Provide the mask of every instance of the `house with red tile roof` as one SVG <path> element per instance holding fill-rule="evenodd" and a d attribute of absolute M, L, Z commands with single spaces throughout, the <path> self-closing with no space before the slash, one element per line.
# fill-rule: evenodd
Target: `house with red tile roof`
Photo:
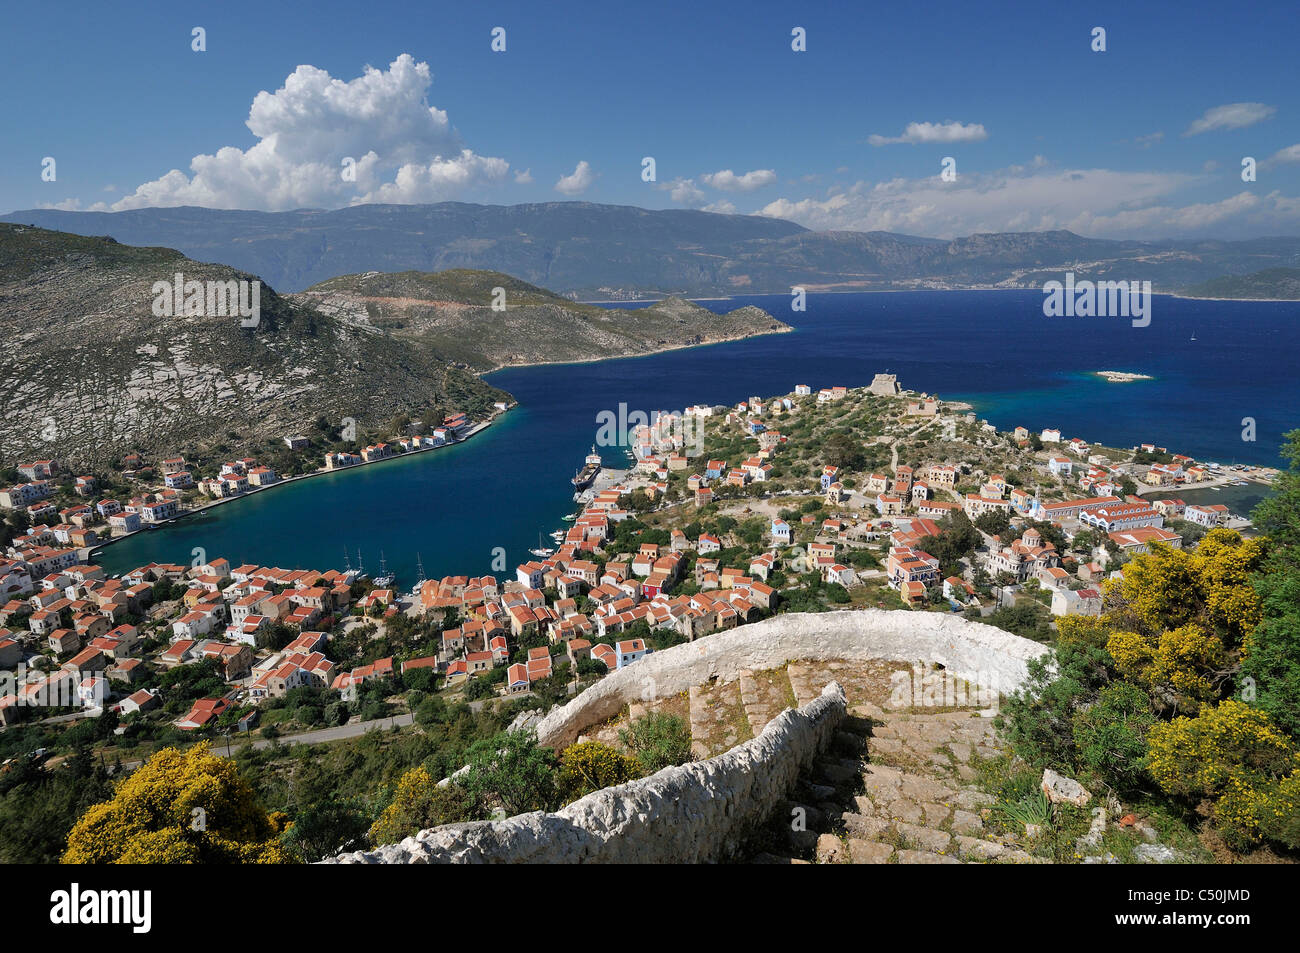
<path fill-rule="evenodd" d="M 175 723 L 177 727 L 183 730 L 193 730 L 213 724 L 230 705 L 229 700 L 223 697 L 216 699 L 201 699 L 195 702 L 189 712 Z"/>

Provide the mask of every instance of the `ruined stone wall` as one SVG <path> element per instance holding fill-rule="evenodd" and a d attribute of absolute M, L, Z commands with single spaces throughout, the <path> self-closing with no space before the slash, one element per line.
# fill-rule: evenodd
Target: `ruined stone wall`
<path fill-rule="evenodd" d="M 832 681 L 818 698 L 798 710 L 788 710 L 772 721 L 759 736 L 716 757 L 663 770 L 647 778 L 595 792 L 553 813 L 533 812 L 498 821 L 448 825 L 423 831 L 399 844 L 339 856 L 329 863 L 702 863 L 729 859 L 741 849 L 746 835 L 765 820 L 792 790 L 798 777 L 827 746 L 846 713 L 845 697 L 840 686 Z"/>
<path fill-rule="evenodd" d="M 758 737 L 712 759 L 663 770 L 650 777 L 591 794 L 552 814 L 536 812 L 498 821 L 451 825 L 427 830 L 399 844 L 338 856 L 337 863 L 691 863 L 724 860 L 733 855 L 751 829 L 769 816 L 790 793 L 799 774 L 827 745 L 846 713 L 841 687 L 832 682 L 814 702 L 776 717 Z M 980 623 L 937 613 L 870 610 L 780 616 L 646 656 L 629 667 L 615 671 L 539 722 L 539 740 L 557 749 L 573 742 L 583 730 L 620 712 L 625 704 L 676 694 L 714 677 L 726 681 L 743 671 L 777 668 L 792 660 L 881 659 L 938 663 L 953 675 L 1005 693 L 1016 689 L 1026 676 L 1026 662 L 1047 652 L 1044 646 Z"/>

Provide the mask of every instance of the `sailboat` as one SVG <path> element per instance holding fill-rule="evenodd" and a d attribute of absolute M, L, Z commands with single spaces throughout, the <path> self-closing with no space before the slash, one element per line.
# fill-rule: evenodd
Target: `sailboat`
<path fill-rule="evenodd" d="M 417 581 L 411 591 L 412 597 L 418 597 L 425 581 L 425 572 L 423 568 L 421 555 L 417 551 L 417 572 L 418 574 Z"/>
<path fill-rule="evenodd" d="M 381 574 L 373 579 L 373 583 L 380 588 L 387 588 L 391 586 L 395 578 L 393 574 L 389 573 L 387 569 L 383 551 L 381 549 Z"/>
<path fill-rule="evenodd" d="M 538 547 L 529 551 L 534 555 L 541 557 L 547 557 L 553 554 L 554 550 L 543 546 L 541 533 L 539 531 Z"/>
<path fill-rule="evenodd" d="M 1197 340 L 1194 329 L 1191 335 L 1190 341 L 1194 342 Z"/>

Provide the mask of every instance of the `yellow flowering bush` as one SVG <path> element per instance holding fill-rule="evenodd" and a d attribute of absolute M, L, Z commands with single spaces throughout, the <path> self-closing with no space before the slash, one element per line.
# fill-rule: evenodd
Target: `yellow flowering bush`
<path fill-rule="evenodd" d="M 63 863 L 283 863 L 287 860 L 278 838 L 283 825 L 277 825 L 259 805 L 253 791 L 233 762 L 211 754 L 205 742 L 183 752 L 174 748 L 163 749 L 116 786 L 112 800 L 91 807 L 71 829 Z"/>
<path fill-rule="evenodd" d="M 372 843 L 378 845 L 395 843 L 422 830 L 443 824 L 472 819 L 475 815 L 472 799 L 462 786 L 454 781 L 440 787 L 427 769 L 421 766 L 404 773 L 399 780 L 392 801 L 370 828 L 369 837 Z"/>
<path fill-rule="evenodd" d="M 1270 830 L 1283 829 L 1296 802 L 1300 756 L 1291 740 L 1274 725 L 1266 713 L 1234 700 L 1226 700 L 1194 717 L 1178 717 L 1167 723 L 1153 725 L 1148 732 L 1147 770 L 1165 792 L 1187 798 L 1213 800 L 1215 821 L 1229 842 L 1239 846 L 1257 843 Z M 1289 816 L 1280 821 L 1278 811 Z"/>
<path fill-rule="evenodd" d="M 639 776 L 641 772 L 638 761 L 601 742 L 587 741 L 569 746 L 561 753 L 558 783 L 564 800 L 570 801 L 603 788 L 625 783 Z"/>
<path fill-rule="evenodd" d="M 1124 566 L 1123 578 L 1106 583 L 1107 598 L 1119 604 L 1119 614 L 1128 617 L 1134 627 L 1152 634 L 1198 621 L 1219 633 L 1229 647 L 1236 647 L 1260 620 L 1259 597 L 1250 584 L 1249 575 L 1260 568 L 1266 553 L 1263 541 L 1257 539 L 1245 540 L 1233 530 L 1212 529 L 1194 550 L 1181 550 L 1157 545 L 1151 553 L 1139 555 Z"/>

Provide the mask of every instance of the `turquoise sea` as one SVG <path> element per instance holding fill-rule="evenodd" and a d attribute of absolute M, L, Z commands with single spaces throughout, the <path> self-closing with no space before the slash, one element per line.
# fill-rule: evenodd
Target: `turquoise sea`
<path fill-rule="evenodd" d="M 265 492 L 105 548 L 100 561 L 114 574 L 150 561 L 192 562 L 196 547 L 213 557 L 293 568 L 342 568 L 345 549 L 354 567 L 359 549 L 367 570 L 378 571 L 381 553 L 404 589 L 415 582 L 418 556 L 428 576 L 489 573 L 498 546 L 511 568 L 573 509 L 569 479 L 596 438 L 597 414 L 627 405 L 629 410 L 679 410 L 693 403 L 723 403 L 793 391 L 795 384 L 865 386 L 878 371 L 895 373 L 904 387 L 970 403 L 1000 429 L 1057 427 L 1065 434 L 1124 448 L 1148 441 L 1202 459 L 1276 465 L 1283 432 L 1300 426 L 1300 306 L 1293 303 L 1200 301 L 1157 296 L 1150 326 L 1135 329 L 1126 318 L 1044 318 L 1039 291 L 811 294 L 805 312 L 791 313 L 789 296 L 755 296 L 703 303 L 717 312 L 755 303 L 797 328 L 793 333 L 599 363 L 506 369 L 488 378 L 514 395 L 521 405 L 464 445 L 311 479 Z M 1112 385 L 1091 374 L 1100 369 L 1150 374 L 1153 379 Z M 627 461 L 620 450 L 606 448 L 606 464 L 622 467 Z M 1244 418 L 1254 418 L 1255 441 L 1243 441 Z"/>

